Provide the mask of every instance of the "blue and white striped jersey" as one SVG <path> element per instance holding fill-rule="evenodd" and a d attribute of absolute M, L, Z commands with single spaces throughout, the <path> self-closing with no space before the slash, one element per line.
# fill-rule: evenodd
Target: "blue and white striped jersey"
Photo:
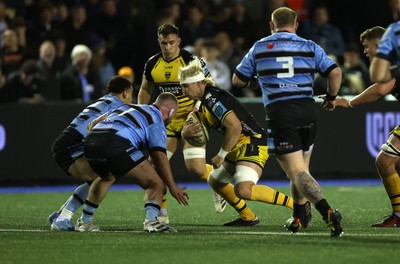
<path fill-rule="evenodd" d="M 105 113 L 113 110 L 124 104 L 118 97 L 110 94 L 107 94 L 102 97 L 92 104 L 88 106 L 76 117 L 72 121 L 66 129 L 73 128 L 77 130 L 85 139 L 87 135 L 87 129 L 86 131 L 87 126 L 91 121 Z"/>
<path fill-rule="evenodd" d="M 98 132 L 105 131 L 112 132 L 130 141 L 135 148 L 142 150 L 166 150 L 166 129 L 161 112 L 156 105 L 146 105 L 131 104 L 127 105 L 123 105 L 109 114 L 107 118 L 96 125 L 92 130 L 94 132 Z"/>
<path fill-rule="evenodd" d="M 235 74 L 242 80 L 247 81 L 256 76 L 263 95 L 263 102 L 265 106 L 278 101 L 283 100 L 306 98 L 312 98 L 314 94 L 313 90 L 314 74 L 319 71 L 322 75 L 327 76 L 331 70 L 337 67 L 336 63 L 324 52 L 322 48 L 313 41 L 304 39 L 295 34 L 284 31 L 275 33 L 256 42 L 242 60 L 235 70 Z"/>
<path fill-rule="evenodd" d="M 378 47 L 376 57 L 378 57 L 384 59 L 388 61 L 392 64 L 396 64 L 400 66 L 400 21 L 399 21 L 389 25 L 381 39 L 379 44 Z"/>

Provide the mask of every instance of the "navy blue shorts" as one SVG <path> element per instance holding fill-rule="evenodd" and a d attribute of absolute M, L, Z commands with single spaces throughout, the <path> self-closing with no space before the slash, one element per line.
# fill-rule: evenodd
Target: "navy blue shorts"
<path fill-rule="evenodd" d="M 82 135 L 77 131 L 73 129 L 68 130 L 64 130 L 56 139 L 53 143 L 51 149 L 53 158 L 60 167 L 69 174 L 68 171 L 69 167 L 79 158 L 83 156 L 83 147 L 84 149 L 83 143 L 84 139 Z"/>
<path fill-rule="evenodd" d="M 299 150 L 308 151 L 314 143 L 315 138 L 317 129 L 314 123 L 308 125 L 302 126 L 283 128 L 278 129 L 274 130 L 271 130 L 270 135 L 273 139 L 275 145 L 275 149 L 274 153 L 277 155 L 281 155 L 290 153 L 295 152 Z"/>
<path fill-rule="evenodd" d="M 93 170 L 101 177 L 107 177 L 111 173 L 114 177 L 119 178 L 125 175 L 133 168 L 142 162 L 147 159 L 143 152 L 132 146 L 130 141 L 111 132 L 91 132 L 86 138 L 84 145 L 84 154 Z"/>

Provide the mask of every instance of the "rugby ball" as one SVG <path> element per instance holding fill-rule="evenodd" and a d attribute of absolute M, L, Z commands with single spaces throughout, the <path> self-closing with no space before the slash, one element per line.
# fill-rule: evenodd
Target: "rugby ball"
<path fill-rule="evenodd" d="M 182 131 L 183 136 L 186 141 L 190 144 L 197 147 L 200 147 L 205 145 L 209 138 L 209 136 L 208 127 L 202 122 L 201 115 L 199 112 L 190 112 L 184 124 Z M 184 131 L 191 125 L 197 123 L 201 123 L 203 129 L 195 132 L 198 132 L 194 135 L 189 137 L 190 136 L 185 136 L 185 135 Z"/>

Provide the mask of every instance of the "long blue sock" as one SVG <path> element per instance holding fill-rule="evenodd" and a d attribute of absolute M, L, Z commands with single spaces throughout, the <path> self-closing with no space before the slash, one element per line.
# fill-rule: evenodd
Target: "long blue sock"
<path fill-rule="evenodd" d="M 76 211 L 83 205 L 86 199 L 90 185 L 90 183 L 84 183 L 76 188 L 73 194 L 69 198 L 63 206 L 62 206 L 60 214 L 57 219 L 57 221 L 62 221 L 66 219 L 67 219 L 71 220 Z"/>
<path fill-rule="evenodd" d="M 73 194 L 70 198 L 68 202 L 66 204 L 65 208 L 69 210 L 70 212 L 75 213 L 84 203 L 87 197 L 90 186 L 88 183 L 84 183 L 76 188 Z"/>
<path fill-rule="evenodd" d="M 157 202 L 153 200 L 148 200 L 150 201 L 147 201 L 144 207 L 145 209 L 146 219 L 148 219 L 150 221 L 154 221 L 156 220 L 160 210 L 160 206 Z"/>
<path fill-rule="evenodd" d="M 83 213 L 81 217 L 82 221 L 86 223 L 89 222 L 90 222 L 93 220 L 93 216 L 95 212 L 98 207 L 98 205 L 86 200 L 84 205 L 83 212 Z"/>

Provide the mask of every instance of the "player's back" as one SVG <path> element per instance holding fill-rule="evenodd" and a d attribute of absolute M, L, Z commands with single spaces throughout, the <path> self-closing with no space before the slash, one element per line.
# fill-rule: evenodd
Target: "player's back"
<path fill-rule="evenodd" d="M 128 105 L 123 105 L 111 113 L 106 119 L 95 126 L 92 130 L 94 132 L 108 131 L 114 133 L 131 141 L 134 146 L 140 148 L 147 147 L 150 141 L 153 142 L 156 138 L 160 138 L 164 136 L 164 142 L 166 137 L 165 128 L 161 113 L 155 105 L 144 105 L 130 104 Z M 153 135 L 153 128 L 155 125 L 162 133 L 164 130 L 164 135 Z"/>
<path fill-rule="evenodd" d="M 72 128 L 76 130 L 84 137 L 86 137 L 87 133 L 86 129 L 88 124 L 96 118 L 105 113 L 115 109 L 124 104 L 118 97 L 108 94 L 100 98 L 95 102 L 87 107 L 74 118 L 67 128 L 68 129 Z"/>
<path fill-rule="evenodd" d="M 322 49 L 312 41 L 304 39 L 293 33 L 285 32 L 277 32 L 270 36 L 262 39 L 255 43 L 253 50 L 254 59 L 260 86 L 263 90 L 264 95 L 263 99 L 265 105 L 281 100 L 304 98 L 313 98 L 313 82 L 315 72 L 319 71 L 323 73 L 327 71 L 335 64 L 325 53 Z"/>

